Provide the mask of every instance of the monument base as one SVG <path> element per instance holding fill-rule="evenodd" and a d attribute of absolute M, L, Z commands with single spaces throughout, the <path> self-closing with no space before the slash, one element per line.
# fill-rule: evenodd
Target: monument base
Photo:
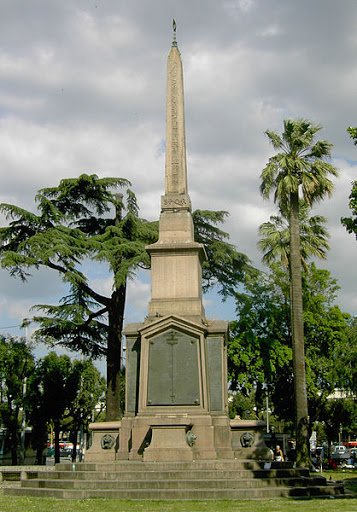
<path fill-rule="evenodd" d="M 271 460 L 271 453 L 264 440 L 263 435 L 263 431 L 265 427 L 264 421 L 252 420 L 231 419 L 230 423 L 232 436 L 232 446 L 235 458 L 240 459 Z"/>
<path fill-rule="evenodd" d="M 219 416 L 215 417 L 208 414 L 171 414 L 169 415 L 138 415 L 134 417 L 124 417 L 122 421 L 119 449 L 116 455 L 116 460 L 172 461 L 205 460 L 234 458 L 231 442 L 229 419 L 225 416 Z"/>
<path fill-rule="evenodd" d="M 143 457 L 143 461 L 193 461 L 193 452 L 187 437 L 190 431 L 190 425 L 178 424 L 163 425 L 151 424 L 151 430 L 152 436 L 150 445 L 144 450 Z"/>
<path fill-rule="evenodd" d="M 89 428 L 92 436 L 92 442 L 91 446 L 87 451 L 85 457 L 85 462 L 109 462 L 114 461 L 117 452 L 119 448 L 119 438 L 121 426 L 121 421 L 114 421 L 112 422 L 98 422 L 89 424 Z"/>
<path fill-rule="evenodd" d="M 264 422 L 260 421 L 235 419 L 231 420 L 225 416 L 183 414 L 179 415 L 125 416 L 120 422 L 106 422 L 89 424 L 92 435 L 92 445 L 86 454 L 86 462 L 112 462 L 116 460 L 151 461 L 163 462 L 178 461 L 239 459 L 270 460 L 271 453 L 263 438 Z"/>

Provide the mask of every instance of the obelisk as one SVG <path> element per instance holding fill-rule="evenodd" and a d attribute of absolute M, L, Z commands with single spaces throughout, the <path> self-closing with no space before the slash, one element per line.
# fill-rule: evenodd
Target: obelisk
<path fill-rule="evenodd" d="M 150 461 L 187 461 L 196 459 L 229 458 L 233 456 L 230 427 L 227 412 L 227 379 L 226 356 L 227 321 L 208 321 L 205 316 L 202 299 L 202 263 L 206 258 L 203 246 L 194 240 L 194 231 L 187 177 L 183 75 L 182 61 L 176 41 L 176 28 L 174 23 L 174 36 L 167 63 L 166 144 L 165 180 L 164 194 L 161 199 L 161 212 L 159 222 L 159 240 L 147 248 L 151 258 L 151 296 L 145 321 L 139 324 L 129 324 L 125 330 L 127 343 L 126 390 L 126 412 L 121 424 L 119 450 L 116 458 Z"/>
<path fill-rule="evenodd" d="M 174 28 L 174 33 L 172 45 L 168 58 L 167 69 L 167 94 L 166 117 L 166 150 L 165 173 L 165 195 L 170 196 L 173 200 L 176 196 L 181 200 L 185 195 L 189 203 L 187 192 L 187 176 L 186 153 L 185 121 L 184 106 L 183 72 L 181 56 L 177 46 L 176 37 L 176 31 Z M 182 206 L 190 206 L 188 204 Z"/>
<path fill-rule="evenodd" d="M 175 24 L 174 27 L 174 36 L 167 63 L 166 141 L 165 182 L 165 192 L 161 199 L 161 212 L 159 224 L 159 239 L 157 243 L 152 245 L 147 248 L 151 256 L 151 300 L 149 304 L 149 319 L 171 314 L 187 317 L 199 322 L 205 321 L 204 309 L 202 303 L 202 275 L 201 264 L 205 256 L 203 246 L 194 241 L 194 233 L 190 199 L 188 193 L 186 154 L 184 100 L 183 70 L 180 52 L 177 46 Z"/>

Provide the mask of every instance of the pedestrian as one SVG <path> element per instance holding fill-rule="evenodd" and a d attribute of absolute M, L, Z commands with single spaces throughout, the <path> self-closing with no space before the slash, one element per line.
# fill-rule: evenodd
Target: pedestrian
<path fill-rule="evenodd" d="M 275 451 L 274 454 L 274 460 L 278 462 L 283 462 L 284 460 L 284 455 L 279 445 L 276 445 Z"/>

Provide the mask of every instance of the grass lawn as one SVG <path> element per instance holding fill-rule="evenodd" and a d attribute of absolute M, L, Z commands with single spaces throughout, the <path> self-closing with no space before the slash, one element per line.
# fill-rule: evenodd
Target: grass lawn
<path fill-rule="evenodd" d="M 322 474 L 327 480 L 344 481 L 345 489 L 351 491 L 357 495 L 357 470 L 332 470 L 330 471 L 323 471 Z"/>
<path fill-rule="evenodd" d="M 296 511 L 303 512 L 355 512 L 357 508 L 357 499 L 338 500 L 334 499 L 319 499 L 298 501 L 285 499 L 250 501 L 144 501 L 108 500 L 104 499 L 72 500 L 61 500 L 45 498 L 20 498 L 0 495 L 0 512 L 109 512 L 135 512 L 139 511 L 150 512 L 222 512 L 292 512 Z"/>
<path fill-rule="evenodd" d="M 0 488 L 0 512 L 140 512 L 266 512 L 355 512 L 357 508 L 357 497 L 353 499 L 323 499 L 295 500 L 282 498 L 278 499 L 249 501 L 237 500 L 227 501 L 134 501 L 110 499 L 66 500 L 61 500 L 53 498 L 38 498 L 5 496 Z M 357 493 L 357 472 L 333 471 L 326 471 L 321 474 L 329 480 L 343 480 L 347 489 Z"/>
<path fill-rule="evenodd" d="M 145 512 L 295 512 L 355 512 L 357 508 L 357 499 L 324 499 L 302 500 L 278 499 L 249 501 L 135 501 L 98 499 L 78 500 L 60 500 L 53 498 L 40 498 L 4 496 L 0 489 L 0 512 L 136 512 L 140 511 Z"/>

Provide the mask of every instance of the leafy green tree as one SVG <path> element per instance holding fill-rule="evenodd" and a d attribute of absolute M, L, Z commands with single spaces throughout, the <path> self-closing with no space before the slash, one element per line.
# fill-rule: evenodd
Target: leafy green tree
<path fill-rule="evenodd" d="M 351 192 L 349 198 L 349 207 L 352 212 L 352 217 L 345 217 L 341 218 L 341 222 L 349 233 L 354 233 L 357 239 L 357 181 L 352 181 L 352 187 Z M 357 127 L 349 127 L 347 130 L 353 140 L 355 145 L 357 145 Z"/>
<path fill-rule="evenodd" d="M 346 337 L 344 339 L 336 348 L 334 369 L 335 375 L 336 387 L 343 390 L 352 396 L 357 396 L 357 318 L 356 316 L 350 319 L 347 329 Z"/>
<path fill-rule="evenodd" d="M 339 376 L 337 356 L 346 345 L 349 331 L 350 317 L 347 313 L 342 312 L 335 302 L 339 287 L 328 270 L 320 269 L 313 263 L 306 267 L 303 273 L 304 334 L 305 338 L 306 377 L 308 406 L 311 424 L 315 421 L 322 421 L 324 417 L 329 398 L 339 386 Z M 287 365 L 282 370 L 282 375 L 278 375 L 276 384 L 273 388 L 272 398 L 277 415 L 283 418 L 290 417 L 294 413 L 289 395 L 293 394 L 293 389 L 291 380 L 292 368 Z M 346 371 L 351 379 L 351 368 L 347 367 Z M 286 378 L 287 384 L 283 384 Z"/>
<path fill-rule="evenodd" d="M 319 269 L 312 263 L 303 275 L 304 309 L 304 325 L 306 345 L 307 377 L 307 383 L 310 418 L 312 422 L 320 419 L 329 397 L 338 386 L 338 376 L 336 372 L 336 355 L 345 344 L 348 337 L 350 317 L 347 313 L 342 312 L 335 302 L 339 287 L 328 270 Z"/>
<path fill-rule="evenodd" d="M 289 306 L 286 295 L 284 294 L 283 273 L 276 268 L 276 273 L 266 274 L 260 273 L 248 280 L 244 291 L 236 294 L 236 310 L 238 319 L 230 323 L 230 340 L 228 346 L 228 357 L 229 379 L 232 389 L 239 390 L 247 395 L 258 384 L 271 384 L 279 366 L 280 361 L 290 357 L 291 350 L 287 348 L 287 340 L 290 336 L 289 315 Z"/>
<path fill-rule="evenodd" d="M 229 399 L 229 415 L 231 419 L 238 417 L 243 420 L 248 419 L 252 419 L 256 420 L 257 418 L 256 410 L 257 410 L 254 390 L 249 393 L 250 394 L 245 394 L 241 391 L 236 393 L 236 392 L 230 394 Z"/>
<path fill-rule="evenodd" d="M 315 142 L 315 136 L 321 127 L 306 120 L 285 120 L 283 132 L 281 136 L 275 132 L 267 130 L 266 134 L 277 153 L 271 157 L 261 174 L 261 194 L 267 199 L 273 191 L 274 201 L 279 207 L 281 213 L 288 218 L 289 225 L 291 302 L 294 381 L 294 390 L 296 413 L 296 431 L 297 465 L 309 465 L 308 424 L 307 396 L 306 387 L 304 338 L 301 266 L 301 246 L 299 213 L 300 205 L 299 194 L 309 207 L 327 195 L 331 195 L 334 186 L 329 176 L 337 176 L 337 169 L 325 160 L 330 156 L 332 145 L 326 141 L 322 140 Z"/>
<path fill-rule="evenodd" d="M 220 295 L 224 298 L 228 296 L 234 296 L 238 285 L 245 282 L 246 277 L 255 273 L 255 269 L 251 266 L 248 258 L 245 254 L 238 252 L 235 246 L 229 242 L 229 234 L 220 228 L 229 214 L 225 211 L 199 210 L 195 210 L 193 213 L 194 232 L 195 240 L 204 245 L 207 257 L 202 267 L 203 290 L 207 292 L 210 288 L 215 287 Z"/>
<path fill-rule="evenodd" d="M 237 320 L 230 323 L 230 338 L 228 344 L 228 365 L 230 386 L 232 390 L 236 390 L 245 397 L 254 397 L 256 410 L 263 410 L 265 393 L 269 394 L 270 401 L 274 401 L 274 408 L 280 418 L 287 418 L 286 407 L 281 407 L 280 402 L 291 405 L 291 350 L 289 288 L 289 284 L 286 278 L 286 272 L 277 265 L 273 265 L 273 269 L 267 274 L 262 272 L 247 280 L 245 290 L 236 294 L 236 302 Z"/>
<path fill-rule="evenodd" d="M 248 283 L 245 291 L 237 295 L 237 320 L 231 323 L 231 334 L 228 346 L 229 374 L 232 389 L 240 391 L 246 398 L 255 394 L 255 404 L 258 410 L 263 409 L 263 384 L 268 384 L 269 402 L 276 418 L 285 421 L 293 418 L 295 413 L 293 401 L 293 375 L 290 325 L 289 280 L 286 271 L 280 265 L 274 264 L 267 275 L 263 273 Z M 311 421 L 324 421 L 328 415 L 330 401 L 329 397 L 343 382 L 352 383 L 356 373 L 353 356 L 353 347 L 346 346 L 353 343 L 350 333 L 351 326 L 349 315 L 341 311 L 335 302 L 338 285 L 327 270 L 318 269 L 313 263 L 305 267 L 303 278 L 307 394 Z M 341 359 L 343 352 L 347 352 L 345 358 Z"/>
<path fill-rule="evenodd" d="M 38 362 L 28 380 L 27 387 L 26 403 L 25 403 L 27 419 L 32 428 L 31 445 L 35 452 L 35 465 L 42 465 L 46 464 L 47 445 L 49 436 L 48 417 L 48 411 L 43 388 L 42 378 L 38 369 Z"/>
<path fill-rule="evenodd" d="M 91 361 L 87 360 L 74 360 L 72 366 L 71 385 L 77 390 L 75 398 L 68 405 L 68 409 L 67 414 L 69 421 L 67 426 L 70 430 L 70 440 L 73 444 L 72 460 L 75 461 L 77 457 L 77 444 L 78 432 L 88 432 L 88 427 L 89 423 L 92 419 L 94 409 L 103 397 L 105 392 L 105 381 Z"/>
<path fill-rule="evenodd" d="M 45 267 L 55 270 L 69 286 L 70 294 L 57 306 L 39 305 L 46 315 L 34 318 L 41 326 L 37 333 L 40 338 L 48 337 L 59 342 L 74 351 L 80 350 L 85 355 L 96 357 L 105 355 L 107 359 L 107 419 L 118 418 L 122 331 L 125 303 L 127 278 L 140 266 L 147 266 L 149 262 L 144 245 L 155 240 L 155 232 L 149 224 L 139 218 L 135 196 L 129 188 L 130 184 L 127 180 L 119 178 L 100 178 L 83 174 L 78 178 L 61 180 L 59 186 L 40 190 L 36 197 L 39 214 L 34 214 L 13 205 L 1 204 L 1 210 L 11 221 L 8 227 L 0 228 L 0 253 L 2 266 L 23 280 L 28 278 L 30 269 Z M 89 283 L 89 278 L 83 274 L 81 263 L 88 258 L 105 263 L 113 275 L 113 289 L 109 298 L 94 289 Z M 124 189 L 125 196 L 116 193 L 116 189 Z"/>
<path fill-rule="evenodd" d="M 0 342 L 0 378 L 1 394 L 0 413 L 1 421 L 7 431 L 7 435 L 11 452 L 12 465 L 17 465 L 19 460 L 19 446 L 20 442 L 19 435 L 25 403 L 25 383 L 31 374 L 34 366 L 34 359 L 30 349 L 24 339 L 10 338 L 1 337 Z"/>
<path fill-rule="evenodd" d="M 84 355 L 94 357 L 106 356 L 107 364 L 107 420 L 117 419 L 121 414 L 120 410 L 121 346 L 127 282 L 139 268 L 149 269 L 150 261 L 145 248 L 147 244 L 155 242 L 158 236 L 158 223 L 145 221 L 139 217 L 136 199 L 127 180 L 120 178 L 99 178 L 95 175 L 84 174 L 77 178 L 60 180 L 59 186 L 40 190 L 36 197 L 38 213 L 32 213 L 14 205 L 2 204 L 0 208 L 10 222 L 9 226 L 0 228 L 0 261 L 3 268 L 8 269 L 13 276 L 26 280 L 30 271 L 45 267 L 57 272 L 69 288 L 69 294 L 56 305 L 38 305 L 37 309 L 43 314 L 35 316 L 33 320 L 41 324 L 36 335 L 41 339 L 54 340 L 74 351 L 81 351 Z M 241 281 L 245 273 L 251 270 L 247 257 L 239 253 L 228 241 L 228 235 L 218 227 L 225 217 L 227 212 L 209 212 L 199 211 L 194 213 L 197 241 L 204 243 L 211 260 L 203 269 L 207 288 L 216 284 L 224 296 L 232 292 L 233 287 Z M 113 277 L 113 288 L 110 296 L 105 296 L 93 287 L 83 269 L 83 262 L 89 259 L 104 264 Z M 116 193 L 118 189 L 123 191 L 124 195 Z"/>
<path fill-rule="evenodd" d="M 58 355 L 54 352 L 51 352 L 40 361 L 37 369 L 40 385 L 39 389 L 42 393 L 41 401 L 45 404 L 46 423 L 48 424 L 52 421 L 54 433 L 55 455 L 55 463 L 60 462 L 60 433 L 65 413 L 69 406 L 76 398 L 77 389 L 73 377 L 72 366 L 70 358 L 66 355 Z"/>
<path fill-rule="evenodd" d="M 345 433 L 345 439 L 348 439 L 352 434 L 354 437 L 357 426 L 357 402 L 352 398 L 339 398 L 337 399 L 333 399 L 327 400 L 321 415 L 321 419 L 324 423 L 329 449 L 330 449 L 331 444 L 337 441 L 341 433 Z"/>
<path fill-rule="evenodd" d="M 45 451 L 47 447 L 48 433 L 52 425 L 55 437 L 55 459 L 57 463 L 60 459 L 59 434 L 61 430 L 70 431 L 70 436 L 74 446 L 73 458 L 76 459 L 77 434 L 80 429 L 87 430 L 88 424 L 91 420 L 94 408 L 103 396 L 105 389 L 105 383 L 103 378 L 90 360 L 72 360 L 66 355 L 57 355 L 54 351 L 36 362 L 36 366 L 29 379 L 27 398 L 27 416 L 33 429 L 32 443 L 36 451 L 36 463 L 41 464 L 45 463 Z"/>

